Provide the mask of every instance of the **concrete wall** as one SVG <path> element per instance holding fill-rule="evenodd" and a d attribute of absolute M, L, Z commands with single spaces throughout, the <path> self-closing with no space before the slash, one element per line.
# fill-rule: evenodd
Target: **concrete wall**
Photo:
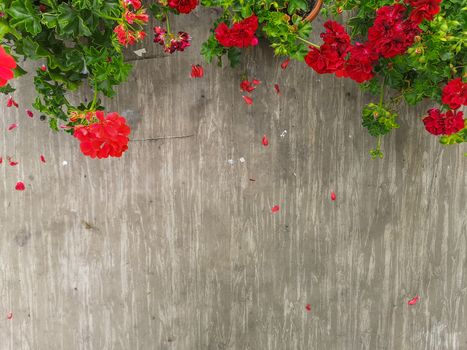
<path fill-rule="evenodd" d="M 235 70 L 205 65 L 206 77 L 198 80 L 189 79 L 190 65 L 203 62 L 198 52 L 214 13 L 200 12 L 174 21 L 174 29 L 192 31 L 193 45 L 187 52 L 166 56 L 147 39 L 148 58 L 137 60 L 131 78 L 108 107 L 127 115 L 133 126 L 132 138 L 139 140 L 167 136 L 187 136 L 180 138 L 133 142 L 122 160 L 89 160 L 80 154 L 77 141 L 64 134 L 56 135 L 36 117 L 30 121 L 22 110 L 30 104 L 34 95 L 29 76 L 16 82 L 20 110 L 7 109 L 2 101 L 0 152 L 4 159 L 9 154 L 21 163 L 15 167 L 1 164 L 0 259 L 0 350 L 148 349 L 252 349 L 467 349 L 467 264 L 466 260 L 467 196 L 465 147 L 444 148 L 425 132 L 419 118 L 424 109 L 400 108 L 401 128 L 384 140 L 385 159 L 372 161 L 367 153 L 375 142 L 360 125 L 360 111 L 365 103 L 376 98 L 362 94 L 353 82 L 319 75 L 294 61 L 285 72 L 266 45 L 246 50 L 242 66 Z M 238 85 L 244 73 L 264 81 L 254 93 L 254 104 L 249 107 L 242 100 Z M 13 189 L 17 180 L 26 181 L 27 190 L 19 193 Z M 407 301 L 418 294 L 421 298 L 417 305 L 408 307 Z M 269 136 L 270 147 L 260 145 L 263 133 Z M 6 127 L 14 121 L 20 126 L 8 133 Z M 281 86 L 281 97 L 273 91 L 275 82 Z M 282 208 L 274 215 L 270 209 L 277 203 Z M 331 190 L 338 196 L 335 202 L 330 201 Z M 45 155 L 47 164 L 39 162 L 40 153 Z M 129 51 L 129 59 L 139 58 Z"/>

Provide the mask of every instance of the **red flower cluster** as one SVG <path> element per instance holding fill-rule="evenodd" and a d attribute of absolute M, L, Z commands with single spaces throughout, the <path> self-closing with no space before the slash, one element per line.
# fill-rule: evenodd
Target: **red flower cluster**
<path fill-rule="evenodd" d="M 351 45 L 349 36 L 339 23 L 332 21 L 327 21 L 324 25 L 327 32 L 320 34 L 324 42 L 319 48 L 311 47 L 309 52 L 305 58 L 305 62 L 318 73 L 334 73 L 339 77 L 348 77 L 359 83 L 372 79 L 374 75 L 373 67 L 380 57 L 390 58 L 404 53 L 414 42 L 416 36 L 422 32 L 418 26 L 420 21 L 415 17 L 419 16 L 431 20 L 439 10 L 439 0 L 406 0 L 414 7 L 410 17 L 406 18 L 406 7 L 399 3 L 389 6 L 383 6 L 376 11 L 376 17 L 373 24 L 368 31 L 368 40 L 365 44 L 358 43 Z M 438 9 L 435 8 L 434 3 L 438 3 Z M 418 14 L 413 12 L 419 10 Z"/>
<path fill-rule="evenodd" d="M 310 51 L 305 58 L 305 62 L 312 68 L 320 74 L 327 73 L 336 73 L 344 68 L 345 58 L 348 52 L 351 47 L 350 42 L 350 37 L 346 32 L 343 26 L 336 22 L 328 20 L 324 25 L 326 32 L 320 35 L 324 42 L 319 49 L 315 47 L 310 47 Z"/>
<path fill-rule="evenodd" d="M 459 131 L 463 129 L 465 125 L 463 117 L 463 112 L 459 111 L 460 112 L 451 111 L 451 110 L 445 113 L 441 113 L 439 109 L 432 109 L 428 110 L 428 115 L 423 120 L 424 125 L 426 130 L 430 133 L 434 135 L 450 135 Z"/>
<path fill-rule="evenodd" d="M 0 46 L 0 87 L 4 86 L 7 84 L 8 80 L 12 79 L 14 76 L 12 69 L 16 68 L 17 65 L 12 56 L 11 56 L 7 53 L 6 52 L 2 46 Z"/>
<path fill-rule="evenodd" d="M 457 109 L 463 105 L 467 105 L 467 83 L 462 82 L 461 77 L 456 79 L 452 80 L 443 88 L 442 93 L 442 103 L 448 106 L 452 109 Z"/>
<path fill-rule="evenodd" d="M 250 46 L 254 46 L 258 44 L 258 40 L 255 34 L 258 27 L 258 19 L 256 15 L 253 15 L 237 23 L 233 24 L 232 28 L 230 28 L 223 22 L 219 24 L 215 30 L 215 37 L 220 44 L 226 47 L 235 47 L 242 48 Z"/>
<path fill-rule="evenodd" d="M 155 43 L 159 43 L 162 46 L 164 46 L 164 51 L 171 54 L 177 51 L 184 51 L 184 49 L 190 46 L 190 42 L 191 38 L 188 33 L 179 31 L 176 37 L 172 34 L 168 34 L 166 30 L 159 26 L 153 28 L 155 34 L 154 41 Z"/>
<path fill-rule="evenodd" d="M 356 43 L 349 51 L 350 54 L 348 59 L 343 70 L 335 73 L 339 77 L 348 77 L 355 81 L 359 83 L 372 79 L 374 75 L 373 67 L 375 63 L 379 57 L 373 50 L 369 48 L 367 44 Z"/>
<path fill-rule="evenodd" d="M 397 3 L 391 6 L 384 6 L 377 10 L 375 21 L 368 31 L 368 42 L 375 52 L 386 58 L 390 58 L 405 53 L 408 48 L 414 43 L 415 36 L 421 32 L 417 25 L 409 19 L 404 19 L 406 11 L 406 7 Z"/>
<path fill-rule="evenodd" d="M 412 6 L 412 10 L 409 17 L 412 22 L 416 24 L 419 24 L 425 19 L 429 21 L 433 20 L 434 16 L 440 11 L 440 6 L 441 0 L 405 0 L 405 4 L 406 3 Z"/>
<path fill-rule="evenodd" d="M 198 0 L 169 0 L 168 5 L 170 7 L 175 9 L 180 13 L 187 14 L 197 7 L 198 3 Z"/>
<path fill-rule="evenodd" d="M 126 123 L 126 119 L 115 112 L 105 115 L 103 111 L 89 112 L 82 121 L 87 125 L 78 125 L 74 127 L 74 137 L 80 141 L 80 147 L 83 154 L 92 158 L 120 157 L 128 148 L 130 129 Z"/>
<path fill-rule="evenodd" d="M 146 10 L 141 8 L 141 1 L 137 0 L 122 0 L 122 5 L 124 10 L 123 17 L 123 22 L 113 29 L 120 44 L 127 46 L 128 45 L 132 45 L 139 41 L 143 40 L 145 38 L 146 34 L 143 30 L 134 30 L 131 25 L 137 24 L 138 25 L 142 25 L 148 22 L 149 18 L 146 12 Z M 131 4 L 132 9 L 129 8 Z"/>

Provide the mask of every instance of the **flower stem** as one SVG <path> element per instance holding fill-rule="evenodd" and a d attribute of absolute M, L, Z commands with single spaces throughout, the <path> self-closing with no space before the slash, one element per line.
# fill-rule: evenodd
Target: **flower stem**
<path fill-rule="evenodd" d="M 91 105 L 90 110 L 93 111 L 95 107 L 97 102 L 98 94 L 97 86 L 95 84 L 94 87 L 94 91 L 93 100 Z"/>
<path fill-rule="evenodd" d="M 307 44 L 316 48 L 319 48 L 320 46 L 309 41 L 305 39 L 298 36 L 297 38 L 303 42 Z"/>
<path fill-rule="evenodd" d="M 383 78 L 383 81 L 381 85 L 380 98 L 379 103 L 379 107 L 382 108 L 384 95 L 385 91 L 385 78 Z"/>
<path fill-rule="evenodd" d="M 171 36 L 170 23 L 169 19 L 169 15 L 166 11 L 165 15 L 167 28 L 167 32 L 169 36 L 170 38 Z"/>
<path fill-rule="evenodd" d="M 121 20 L 120 18 L 113 17 L 105 15 L 101 13 L 97 13 L 99 17 L 110 20 L 117 21 L 117 22 Z"/>

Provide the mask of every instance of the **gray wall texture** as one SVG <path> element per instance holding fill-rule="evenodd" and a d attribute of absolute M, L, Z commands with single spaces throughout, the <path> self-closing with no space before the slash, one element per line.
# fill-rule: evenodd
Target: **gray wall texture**
<path fill-rule="evenodd" d="M 193 34 L 193 46 L 184 53 L 167 56 L 148 39 L 146 60 L 128 52 L 128 58 L 135 61 L 134 73 L 108 107 L 129 117 L 135 140 L 172 136 L 186 137 L 132 142 L 123 159 L 90 160 L 80 154 L 77 141 L 64 134 L 56 135 L 36 116 L 32 121 L 23 113 L 34 97 L 30 76 L 15 81 L 20 109 L 7 109 L 2 101 L 0 152 L 4 159 L 9 155 L 20 162 L 16 167 L 0 165 L 2 177 L 0 223 L 0 350 L 59 349 L 67 350 L 226 349 L 250 350 L 293 349 L 467 349 L 466 171 L 465 147 L 444 148 L 424 130 L 419 117 L 426 109 L 400 108 L 400 129 L 384 139 L 384 160 L 370 160 L 368 152 L 375 142 L 360 125 L 360 111 L 365 103 L 375 98 L 361 93 L 355 83 L 317 74 L 295 61 L 284 72 L 266 45 L 246 50 L 242 65 L 234 70 L 205 64 L 206 76 L 202 79 L 189 79 L 191 64 L 202 63 L 199 51 L 215 12 L 200 12 L 175 19 L 173 27 Z M 246 106 L 238 87 L 244 73 L 263 81 L 254 93 L 254 105 Z M 19 193 L 13 189 L 17 180 L 26 181 L 27 190 Z M 407 306 L 407 301 L 418 294 L 421 298 L 417 305 Z M 263 134 L 269 137 L 270 147 L 260 145 Z M 18 122 L 19 128 L 7 133 L 8 124 Z M 276 95 L 273 84 L 279 83 L 283 94 Z M 276 203 L 282 207 L 278 213 L 270 213 Z M 331 190 L 337 194 L 337 201 L 330 201 Z M 39 162 L 40 153 L 45 155 L 47 164 Z M 85 91 L 77 100 L 91 95 Z"/>

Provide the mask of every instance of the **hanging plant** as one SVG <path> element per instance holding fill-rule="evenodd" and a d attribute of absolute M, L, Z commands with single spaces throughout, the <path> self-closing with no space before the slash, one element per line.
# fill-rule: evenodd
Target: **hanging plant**
<path fill-rule="evenodd" d="M 82 153 L 93 158 L 120 157 L 128 147 L 130 131 L 124 118 L 117 113 L 105 113 L 99 97 L 113 97 L 117 86 L 126 80 L 132 66 L 124 61 L 122 48 L 142 41 L 150 30 L 153 34 L 153 40 L 167 55 L 184 51 L 190 47 L 191 37 L 187 28 L 174 28 L 170 26 L 172 15 L 187 15 L 199 6 L 220 8 L 221 12 L 200 52 L 208 62 L 216 61 L 221 66 L 227 59 L 233 67 L 240 63 L 242 50 L 258 45 L 259 41 L 266 41 L 278 56 L 286 57 L 281 66 L 284 70 L 292 59 L 302 62 L 319 74 L 333 74 L 338 78 L 352 79 L 365 90 L 380 96 L 379 101 L 368 105 L 362 110 L 362 125 L 378 140 L 376 148 L 370 151 L 372 158 L 382 157 L 381 137 L 399 126 L 394 108 L 403 100 L 413 105 L 427 99 L 441 105 L 428 111 L 422 120 L 427 131 L 438 136 L 443 144 L 466 143 L 467 130 L 462 108 L 467 102 L 466 67 L 466 37 L 463 26 L 466 9 L 462 0 L 407 0 L 400 2 L 377 0 L 363 2 L 355 0 L 322 1 L 293 0 L 283 1 L 259 0 L 158 0 L 148 1 L 145 8 L 140 0 L 3 0 L 0 4 L 0 36 L 2 43 L 0 54 L 0 90 L 10 95 L 14 90 L 8 82 L 26 72 L 20 66 L 24 59 L 46 61 L 35 72 L 34 83 L 37 94 L 33 107 L 48 119 L 51 129 L 68 132 L 80 141 Z M 69 102 L 68 95 L 84 84 L 94 91 L 92 99 L 77 106 Z M 311 43 L 312 20 L 318 15 L 328 17 L 321 34 L 322 43 Z M 201 78 L 204 72 L 200 65 L 192 67 L 191 77 Z M 338 20 L 346 10 L 353 15 L 344 26 Z M 159 23 L 153 29 L 147 30 L 150 13 Z M 244 99 L 247 104 L 253 104 L 253 99 L 247 94 Z"/>

